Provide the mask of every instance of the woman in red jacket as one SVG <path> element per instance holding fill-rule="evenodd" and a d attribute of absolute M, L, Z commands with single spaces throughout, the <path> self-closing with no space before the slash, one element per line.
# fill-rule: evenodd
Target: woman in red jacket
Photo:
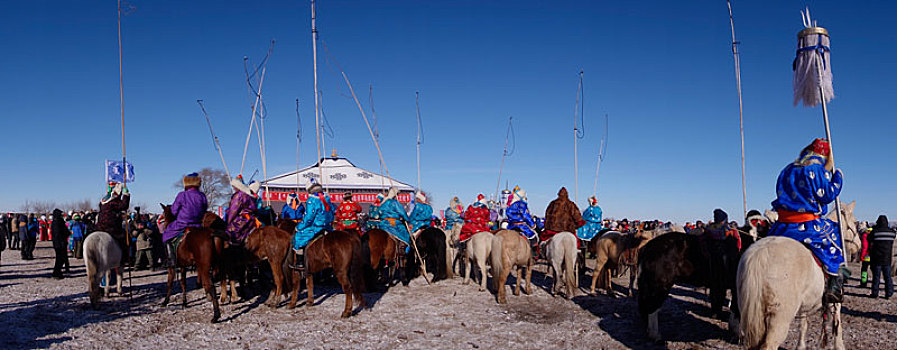
<path fill-rule="evenodd" d="M 469 206 L 464 213 L 464 221 L 459 238 L 460 243 L 466 242 L 470 237 L 477 233 L 485 231 L 490 231 L 489 220 L 490 213 L 486 204 L 486 200 L 484 194 L 479 194 L 476 201 Z"/>

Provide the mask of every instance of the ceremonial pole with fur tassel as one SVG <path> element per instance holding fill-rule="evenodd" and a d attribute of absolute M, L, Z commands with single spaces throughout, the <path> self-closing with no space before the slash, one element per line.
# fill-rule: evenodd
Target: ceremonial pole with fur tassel
<path fill-rule="evenodd" d="M 793 66 L 794 71 L 793 78 L 794 104 L 796 106 L 800 103 L 808 107 L 821 106 L 826 137 L 829 143 L 830 151 L 829 155 L 834 169 L 835 160 L 827 107 L 827 102 L 834 98 L 832 79 L 832 72 L 830 58 L 830 39 L 828 31 L 824 28 L 816 26 L 816 22 L 811 19 L 808 7 L 805 12 L 801 12 L 803 23 L 805 28 L 798 33 L 798 47 Z M 840 243 L 842 255 L 847 262 L 846 255 L 844 250 L 843 223 L 840 200 L 836 197 L 835 202 L 837 216 L 842 233 Z"/>

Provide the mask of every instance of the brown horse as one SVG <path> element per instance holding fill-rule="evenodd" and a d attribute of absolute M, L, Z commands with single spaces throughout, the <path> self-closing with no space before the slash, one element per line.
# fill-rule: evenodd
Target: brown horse
<path fill-rule="evenodd" d="M 224 247 L 217 246 L 213 240 L 213 230 L 209 228 L 187 228 L 176 251 L 176 266 L 180 271 L 180 283 L 182 290 L 182 304 L 185 308 L 187 304 L 186 287 L 186 273 L 187 267 L 196 266 L 198 278 L 213 306 L 213 314 L 212 323 L 217 322 L 220 316 L 220 312 L 218 300 L 215 295 L 215 291 L 212 281 L 212 269 L 216 262 L 216 252 L 220 252 Z M 168 267 L 167 293 L 162 305 L 168 305 L 175 275 L 175 266 Z M 169 207 L 161 203 L 165 224 L 174 222 L 175 218 Z"/>
<path fill-rule="evenodd" d="M 367 306 L 362 294 L 364 288 L 363 273 L 362 269 L 363 265 L 361 242 L 358 234 L 341 231 L 333 231 L 311 241 L 305 248 L 306 267 L 304 272 L 307 292 L 307 306 L 314 306 L 314 295 L 313 274 L 328 268 L 332 268 L 336 277 L 342 288 L 346 298 L 344 310 L 340 317 L 349 317 L 353 308 L 353 295 L 362 308 Z M 294 269 L 292 274 L 293 280 L 293 291 L 289 309 L 295 308 L 301 281 L 300 276 L 300 270 Z M 289 254 L 290 258 L 295 258 L 295 254 Z"/>
<path fill-rule="evenodd" d="M 397 270 L 401 256 L 399 252 L 397 240 L 384 230 L 378 229 L 373 229 L 368 231 L 361 237 L 362 251 L 365 267 L 369 267 L 375 274 L 379 271 L 385 271 L 380 274 L 388 288 L 395 279 L 395 273 Z"/>
<path fill-rule="evenodd" d="M 630 280 L 628 292 L 632 296 L 633 287 L 637 272 L 637 253 L 639 249 L 647 243 L 649 239 L 639 234 L 641 231 L 635 234 L 629 233 L 625 234 L 615 231 L 608 231 L 602 235 L 593 239 L 589 244 L 589 251 L 596 256 L 596 260 L 595 267 L 593 272 L 590 293 L 594 295 L 596 292 L 596 284 L 600 276 L 601 279 L 601 287 L 605 290 L 607 294 L 613 296 L 613 287 L 611 281 L 611 270 L 618 270 L 624 267 L 629 267 Z"/>
<path fill-rule="evenodd" d="M 507 304 L 505 284 L 512 269 L 517 270 L 515 285 L 514 295 L 520 295 L 521 285 L 525 279 L 526 284 L 525 293 L 530 295 L 532 291 L 530 283 L 533 264 L 532 251 L 527 240 L 523 235 L 516 231 L 510 230 L 499 230 L 492 239 L 491 257 L 493 273 L 497 295 L 497 302 L 500 304 Z"/>
<path fill-rule="evenodd" d="M 280 298 L 284 293 L 284 283 L 288 276 L 285 272 L 286 262 L 289 252 L 292 239 L 292 234 L 277 227 L 271 226 L 266 226 L 256 229 L 251 232 L 247 238 L 244 246 L 249 255 L 249 261 L 246 263 L 253 263 L 264 260 L 267 260 L 270 266 L 274 280 L 275 288 L 270 294 L 265 304 L 270 307 L 277 307 L 280 302 Z"/>

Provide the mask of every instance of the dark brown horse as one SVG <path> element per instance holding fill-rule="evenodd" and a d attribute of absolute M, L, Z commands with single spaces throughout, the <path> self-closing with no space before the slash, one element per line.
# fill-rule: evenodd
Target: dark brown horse
<path fill-rule="evenodd" d="M 362 308 L 367 306 L 362 294 L 364 289 L 363 270 L 363 263 L 361 241 L 358 234 L 341 231 L 333 231 L 311 241 L 305 249 L 306 264 L 305 277 L 307 293 L 307 306 L 312 306 L 314 302 L 313 274 L 328 268 L 332 268 L 335 275 L 342 288 L 346 298 L 344 309 L 340 317 L 347 317 L 351 315 L 353 303 L 353 295 Z M 294 269 L 292 274 L 293 280 L 293 291 L 289 308 L 294 308 L 296 304 L 301 281 L 299 270 Z M 290 258 L 295 258 L 295 254 L 290 254 Z"/>
<path fill-rule="evenodd" d="M 399 263 L 400 257 L 397 240 L 384 230 L 378 229 L 373 229 L 366 232 L 361 238 L 362 250 L 362 254 L 366 271 L 373 271 L 372 277 L 381 276 L 388 287 L 392 285 Z"/>
<path fill-rule="evenodd" d="M 284 283 L 288 276 L 285 272 L 286 263 L 292 241 L 292 234 L 277 227 L 271 226 L 266 226 L 256 229 L 251 232 L 247 238 L 244 246 L 249 256 L 247 263 L 254 263 L 259 261 L 268 260 L 274 280 L 275 286 L 266 302 L 269 307 L 277 307 L 280 302 L 280 298 L 284 293 Z"/>
<path fill-rule="evenodd" d="M 218 300 L 215 295 L 215 291 L 212 281 L 212 270 L 216 263 L 216 253 L 221 251 L 223 247 L 217 246 L 213 239 L 213 229 L 202 227 L 204 228 L 187 228 L 177 248 L 175 265 L 180 271 L 180 283 L 182 290 L 182 304 L 185 308 L 187 304 L 186 287 L 186 273 L 187 267 L 196 266 L 198 278 L 212 304 L 214 313 L 211 322 L 217 322 L 220 316 L 220 312 Z M 175 275 L 175 267 L 168 267 L 167 293 L 162 305 L 168 305 Z M 168 206 L 161 204 L 166 225 L 176 220 Z"/>

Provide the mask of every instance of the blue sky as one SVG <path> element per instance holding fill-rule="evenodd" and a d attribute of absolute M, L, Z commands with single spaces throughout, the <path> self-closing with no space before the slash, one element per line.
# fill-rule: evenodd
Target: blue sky
<path fill-rule="evenodd" d="M 373 85 L 384 155 L 394 177 L 414 184 L 415 92 L 419 90 L 425 135 L 422 151 L 423 188 L 433 193 L 438 210 L 455 194 L 467 205 L 479 192 L 494 192 L 508 115 L 515 118 L 516 152 L 507 159 L 503 178 L 528 190 L 532 210 L 540 215 L 561 186 L 573 189 L 572 123 L 578 71 L 585 70 L 585 138 L 580 140 L 579 207 L 591 193 L 599 142 L 604 133 L 604 114 L 611 116 L 607 157 L 601 168 L 598 193 L 606 216 L 685 220 L 707 219 L 715 207 L 725 208 L 734 219 L 742 212 L 737 102 L 726 1 L 612 1 L 551 2 L 535 1 L 398 1 L 389 3 L 360 1 L 319 1 L 318 30 L 338 64 L 345 69 L 366 109 L 369 83 Z M 258 63 L 272 39 L 277 39 L 263 91 L 269 113 L 266 121 L 269 177 L 295 168 L 295 98 L 300 98 L 304 132 L 300 155 L 303 166 L 314 162 L 314 119 L 309 4 L 305 1 L 133 1 L 135 10 L 123 18 L 125 110 L 128 158 L 136 165 L 137 182 L 130 186 L 138 203 L 170 202 L 176 193 L 171 184 L 182 175 L 206 166 L 221 167 L 195 99 L 204 99 L 231 169 L 239 164 L 250 112 L 242 66 L 244 55 Z M 749 208 L 768 209 L 778 172 L 813 138 L 824 136 L 819 108 L 792 107 L 791 66 L 801 22 L 799 11 L 809 4 L 814 19 L 831 31 L 835 95 L 830 111 L 837 162 L 845 172 L 844 201 L 858 200 L 857 217 L 869 220 L 882 213 L 896 215 L 892 135 L 897 128 L 894 112 L 896 35 L 892 26 L 893 2 L 797 1 L 735 1 L 734 8 L 742 62 Z M 7 156 L 0 169 L 6 183 L 0 196 L 0 210 L 15 210 L 25 200 L 71 201 L 103 195 L 102 160 L 120 158 L 116 9 L 115 1 L 66 2 L 34 0 L 0 4 L 0 28 L 4 64 L 0 65 L 3 133 L 0 144 Z M 336 134 L 325 143 L 360 166 L 377 170 L 376 151 L 332 59 L 319 53 L 319 80 L 326 114 Z M 252 140 L 246 174 L 261 168 L 257 144 Z"/>

